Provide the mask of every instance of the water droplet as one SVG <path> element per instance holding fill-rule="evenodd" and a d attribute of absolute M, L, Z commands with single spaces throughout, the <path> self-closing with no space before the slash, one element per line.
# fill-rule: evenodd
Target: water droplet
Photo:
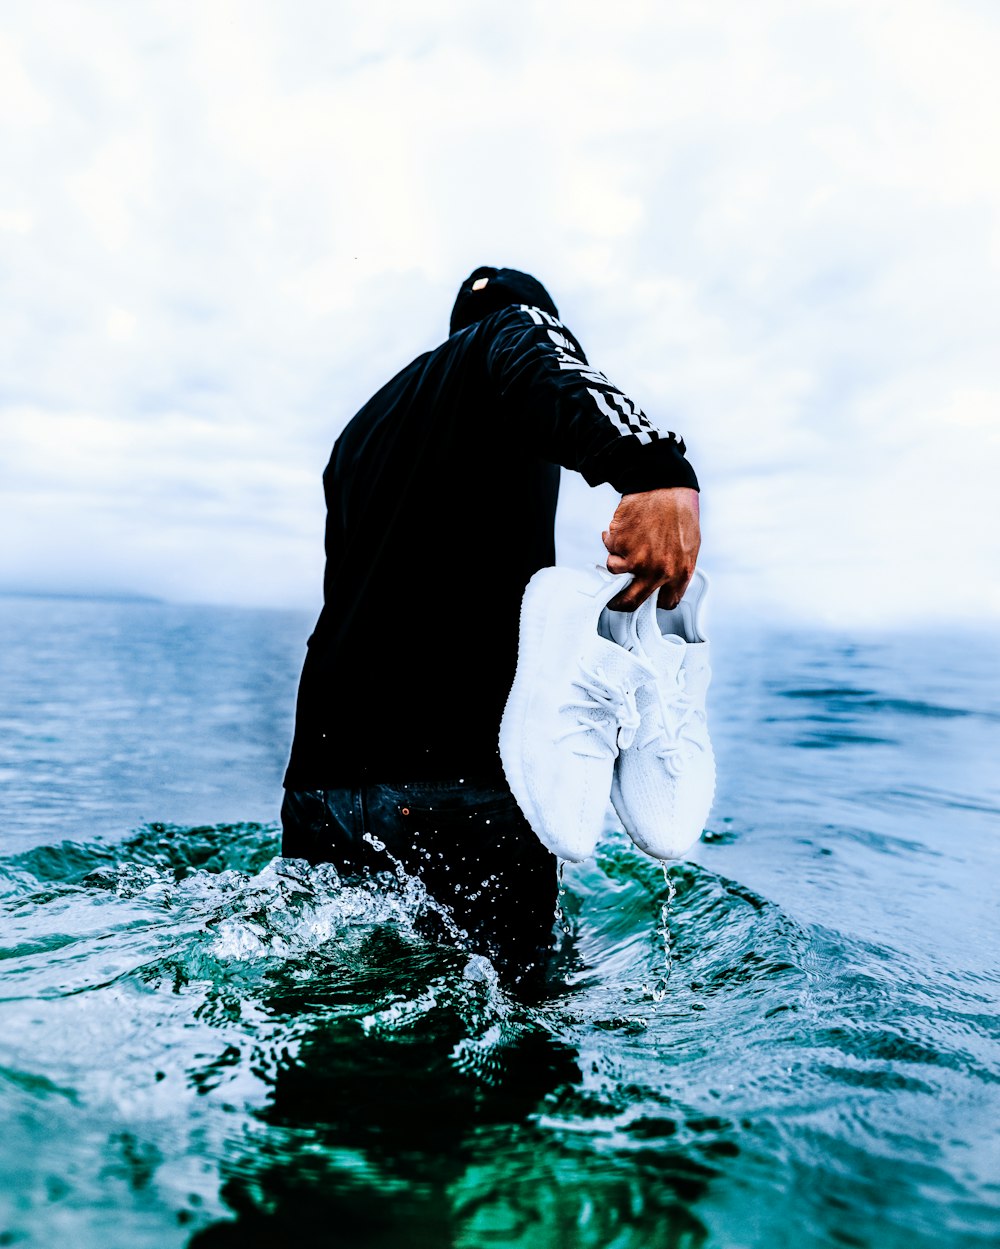
<path fill-rule="evenodd" d="M 555 911 L 555 919 L 565 936 L 571 935 L 572 929 L 563 909 L 561 900 L 565 893 L 564 879 L 565 861 L 559 859 L 557 868 L 558 884 L 557 897 Z"/>

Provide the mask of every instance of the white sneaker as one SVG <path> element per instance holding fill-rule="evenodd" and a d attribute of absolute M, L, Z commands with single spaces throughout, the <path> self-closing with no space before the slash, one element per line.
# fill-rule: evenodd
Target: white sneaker
<path fill-rule="evenodd" d="M 517 669 L 500 725 L 499 752 L 509 786 L 531 827 L 545 846 L 560 859 L 579 861 L 592 855 L 606 820 L 615 760 L 633 738 L 639 723 L 635 692 L 642 684 L 655 681 L 655 673 L 646 660 L 598 633 L 599 620 L 609 600 L 630 582 L 631 574 L 613 575 L 596 564 L 592 571 L 549 566 L 534 574 L 522 598 Z"/>
<path fill-rule="evenodd" d="M 717 766 L 707 728 L 706 695 L 711 676 L 709 643 L 703 634 L 702 615 L 709 578 L 697 569 L 679 606 L 671 610 L 657 609 L 655 594 L 634 613 L 606 612 L 605 625 L 620 643 L 656 670 L 657 680 L 640 688 L 637 699 L 641 722 L 632 744 L 622 750 L 615 767 L 610 798 L 626 831 L 639 848 L 657 859 L 680 860 L 701 837 L 714 799 Z"/>

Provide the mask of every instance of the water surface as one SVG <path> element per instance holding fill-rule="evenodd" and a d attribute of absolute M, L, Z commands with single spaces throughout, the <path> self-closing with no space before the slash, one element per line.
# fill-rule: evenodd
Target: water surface
<path fill-rule="evenodd" d="M 668 879 L 611 821 L 595 861 L 566 867 L 563 947 L 542 1002 L 511 1000 L 483 959 L 418 938 L 414 923 L 428 903 L 417 884 L 388 877 L 356 886 L 278 856 L 277 809 L 307 620 L 298 613 L 0 598 L 0 1244 L 99 1246 L 635 1246 L 988 1246 L 1000 1239 L 1000 948 L 997 899 L 1000 714 L 998 645 L 985 635 L 942 638 L 720 630 L 708 711 L 720 769 L 718 797 L 702 844 Z"/>

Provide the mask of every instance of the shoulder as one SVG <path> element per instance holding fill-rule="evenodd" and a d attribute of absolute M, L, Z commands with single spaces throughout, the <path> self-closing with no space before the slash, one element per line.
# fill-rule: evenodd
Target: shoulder
<path fill-rule="evenodd" d="M 546 329 L 567 330 L 557 317 L 538 307 L 528 304 L 511 304 L 495 311 L 471 328 L 481 328 L 488 332 L 503 327 L 520 325 L 525 327 L 534 326 Z"/>
<path fill-rule="evenodd" d="M 508 306 L 493 313 L 472 329 L 478 328 L 488 343 L 506 344 L 516 351 L 523 349 L 542 350 L 542 354 L 551 353 L 555 362 L 567 361 L 577 366 L 588 362 L 581 344 L 567 325 L 557 317 L 543 309 L 529 304 L 517 304 Z"/>

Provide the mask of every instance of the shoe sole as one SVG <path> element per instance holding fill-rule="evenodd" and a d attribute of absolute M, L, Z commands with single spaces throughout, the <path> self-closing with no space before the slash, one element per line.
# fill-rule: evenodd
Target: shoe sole
<path fill-rule="evenodd" d="M 525 817 L 535 834 L 551 852 L 562 858 L 540 830 L 543 826 L 538 810 L 531 798 L 523 771 L 520 766 L 521 754 L 519 743 L 523 741 L 527 724 L 532 680 L 540 673 L 546 622 L 545 615 L 535 604 L 542 592 L 536 575 L 529 582 L 523 596 L 519 621 L 519 648 L 515 674 L 501 720 L 499 738 L 501 762 L 507 782 Z"/>

